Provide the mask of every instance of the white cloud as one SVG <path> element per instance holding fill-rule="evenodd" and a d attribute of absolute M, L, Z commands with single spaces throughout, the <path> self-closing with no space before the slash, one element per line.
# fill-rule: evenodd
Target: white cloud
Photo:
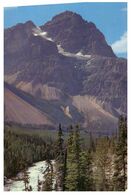
<path fill-rule="evenodd" d="M 111 46 L 114 52 L 117 53 L 126 53 L 127 51 L 127 32 L 125 32 L 120 38 L 120 39 L 114 42 Z"/>

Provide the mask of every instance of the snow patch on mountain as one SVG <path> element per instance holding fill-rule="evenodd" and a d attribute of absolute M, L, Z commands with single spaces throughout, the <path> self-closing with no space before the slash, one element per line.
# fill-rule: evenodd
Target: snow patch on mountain
<path fill-rule="evenodd" d="M 91 58 L 91 55 L 85 55 L 81 53 L 83 52 L 79 51 L 80 52 L 76 53 L 77 56 L 87 58 Z"/>
<path fill-rule="evenodd" d="M 67 52 L 63 49 L 61 45 L 59 45 L 61 44 L 57 45 L 58 52 L 63 55 L 65 56 L 78 58 L 79 59 L 90 59 L 91 57 L 91 55 L 84 55 L 80 52 L 76 53 L 77 54 L 73 53 Z"/>
<path fill-rule="evenodd" d="M 54 42 L 52 38 L 48 37 L 48 33 L 44 31 L 42 31 L 40 27 L 37 27 L 33 29 L 33 35 L 36 36 L 40 36 L 49 41 L 50 41 Z"/>
<path fill-rule="evenodd" d="M 78 58 L 79 59 L 90 59 L 91 57 L 91 55 L 85 55 L 81 53 L 83 52 L 79 51 L 79 52 L 75 54 L 76 53 L 71 53 L 64 50 L 60 44 L 58 44 L 57 47 L 59 53 L 65 56 Z M 35 27 L 37 28 L 33 28 L 33 35 L 36 36 L 40 36 L 49 41 L 55 42 L 54 41 L 51 37 L 49 37 L 47 32 L 46 31 L 42 31 L 40 27 Z"/>

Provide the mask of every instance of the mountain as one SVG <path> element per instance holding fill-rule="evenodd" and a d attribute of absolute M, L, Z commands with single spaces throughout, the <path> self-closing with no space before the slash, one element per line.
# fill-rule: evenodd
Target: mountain
<path fill-rule="evenodd" d="M 12 95 L 19 91 L 20 103 L 23 99 L 40 111 L 47 114 L 49 119 L 51 119 L 51 123 L 54 127 L 61 122 L 64 126 L 76 123 L 80 123 L 84 128 L 90 126 L 90 128 L 95 130 L 102 129 L 102 131 L 107 130 L 115 130 L 117 125 L 117 120 L 120 114 L 126 114 L 127 110 L 127 60 L 125 59 L 116 57 L 111 48 L 107 43 L 104 36 L 93 23 L 85 21 L 79 14 L 67 11 L 56 16 L 50 21 L 40 27 L 36 26 L 33 22 L 29 21 L 23 24 L 19 24 L 5 30 L 4 39 L 4 70 L 6 86 L 8 85 L 8 88 L 14 89 Z M 11 115 L 11 111 L 8 110 L 9 104 L 5 103 L 6 109 L 4 114 Z M 6 97 L 8 93 L 5 93 L 5 99 Z M 25 96 L 21 96 L 21 92 Z"/>
<path fill-rule="evenodd" d="M 104 133 L 107 129 L 111 131 L 108 133 L 113 133 L 113 130 L 116 126 L 117 122 L 117 118 L 113 116 L 108 112 L 103 109 L 100 102 L 96 102 L 96 100 L 90 97 L 86 96 L 79 96 L 81 95 L 71 97 L 63 94 L 64 99 L 55 99 L 51 101 L 46 98 L 41 99 L 23 91 L 23 90 L 18 89 L 11 85 L 5 82 L 5 121 L 9 123 L 14 123 L 20 125 L 30 125 L 35 128 L 41 127 L 44 128 L 53 129 L 57 127 L 58 123 L 62 123 L 63 127 L 65 128 L 71 124 L 75 124 L 79 121 L 80 124 L 83 124 L 83 131 L 87 127 L 87 123 L 90 123 L 90 128 L 92 128 L 94 133 L 101 132 L 101 128 L 102 128 L 104 124 L 104 128 L 105 126 Z M 51 97 L 51 96 L 52 90 L 46 94 Z M 97 125 L 97 130 L 96 128 Z"/>
<path fill-rule="evenodd" d="M 8 122 L 12 122 L 23 125 L 25 124 L 40 125 L 46 125 L 51 126 L 52 124 L 51 119 L 50 121 L 48 117 L 44 112 L 44 114 L 39 111 L 34 107 L 22 98 L 13 92 L 6 86 L 5 89 L 5 120 Z"/>
<path fill-rule="evenodd" d="M 115 57 L 115 55 L 112 50 L 110 46 L 107 43 L 104 36 L 96 27 L 92 22 L 88 22 L 84 20 L 81 16 L 73 12 L 67 11 L 65 12 L 60 14 L 54 17 L 51 21 L 47 22 L 44 26 L 40 26 L 42 30 L 48 32 L 49 36 L 51 36 L 56 43 L 61 45 L 64 50 L 72 53 L 76 53 L 80 52 L 83 54 L 99 55 L 104 56 L 111 57 Z"/>

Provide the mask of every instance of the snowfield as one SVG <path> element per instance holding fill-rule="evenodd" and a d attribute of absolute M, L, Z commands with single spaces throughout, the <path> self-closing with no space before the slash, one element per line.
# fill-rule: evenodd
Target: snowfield
<path fill-rule="evenodd" d="M 72 57 L 80 59 L 90 59 L 91 57 L 91 55 L 85 55 L 81 53 L 83 52 L 79 51 L 79 52 L 75 54 L 76 53 L 71 53 L 64 50 L 60 44 L 57 44 L 57 48 L 59 53 L 65 56 Z M 52 42 L 56 42 L 50 37 L 49 37 L 47 32 L 46 31 L 42 31 L 40 27 L 37 27 L 33 29 L 33 35 L 36 36 L 40 36 L 45 39 Z"/>
<path fill-rule="evenodd" d="M 60 44 L 58 45 L 57 46 L 58 52 L 63 55 L 65 56 L 72 57 L 80 59 L 90 59 L 91 57 L 91 55 L 83 55 L 82 52 L 79 52 L 75 54 L 75 53 L 66 52 L 62 47 Z"/>
<path fill-rule="evenodd" d="M 49 41 L 54 42 L 52 38 L 48 37 L 48 33 L 44 31 L 42 31 L 40 27 L 37 27 L 33 29 L 33 35 L 36 36 L 40 36 Z"/>

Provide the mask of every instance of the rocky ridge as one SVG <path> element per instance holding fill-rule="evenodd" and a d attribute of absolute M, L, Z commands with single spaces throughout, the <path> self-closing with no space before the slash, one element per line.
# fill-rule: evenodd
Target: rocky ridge
<path fill-rule="evenodd" d="M 65 113 L 69 113 L 65 116 L 69 119 L 68 123 L 75 123 L 77 119 L 82 125 L 87 123 L 87 114 L 90 110 L 91 115 L 90 117 L 93 128 L 97 129 L 98 123 L 101 123 L 100 128 L 105 129 L 110 129 L 110 125 L 114 130 L 117 123 L 117 117 L 121 114 L 126 114 L 127 82 L 127 63 L 126 59 L 116 57 L 111 48 L 107 43 L 104 36 L 93 23 L 85 21 L 79 14 L 67 11 L 56 16 L 50 21 L 39 27 L 29 21 L 24 24 L 20 24 L 5 30 L 4 57 L 5 69 L 5 80 L 8 84 L 29 94 L 36 99 L 41 99 L 41 101 L 48 101 L 64 113 L 62 121 L 64 121 L 64 117 Z M 47 107 L 45 107 L 46 112 L 50 115 L 50 113 Z M 86 111 L 82 109 L 84 105 Z M 77 118 L 77 115 L 82 116 Z M 92 119 L 93 114 L 95 119 Z M 96 109 L 99 110 L 97 113 Z"/>

